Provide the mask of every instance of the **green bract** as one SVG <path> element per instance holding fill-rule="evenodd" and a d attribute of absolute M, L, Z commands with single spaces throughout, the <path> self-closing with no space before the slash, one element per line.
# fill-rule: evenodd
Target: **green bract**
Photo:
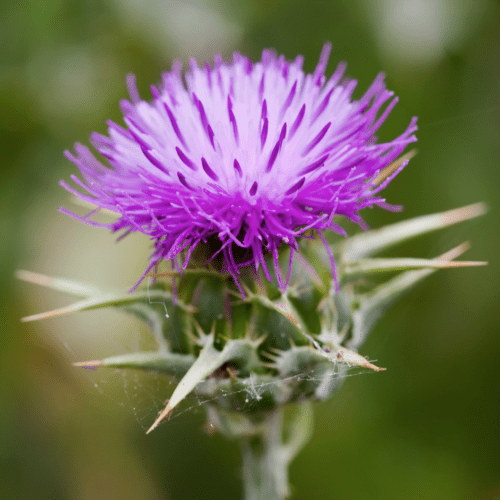
<path fill-rule="evenodd" d="M 305 240 L 293 267 L 289 286 L 283 292 L 275 279 L 270 283 L 252 271 L 241 276 L 245 294 L 240 294 L 229 274 L 221 274 L 211 269 L 188 269 L 181 275 L 174 272 L 164 273 L 176 278 L 177 292 L 173 292 L 168 280 L 131 293 L 108 290 L 59 278 L 50 278 L 24 271 L 19 273 L 19 278 L 81 297 L 77 302 L 61 309 L 24 318 L 28 321 L 104 307 L 115 307 L 146 322 L 157 344 L 156 351 L 131 353 L 76 364 L 80 366 L 148 370 L 174 377 L 179 381 L 166 406 L 148 432 L 170 415 L 181 401 L 193 391 L 205 397 L 208 422 L 224 435 L 240 440 L 242 446 L 246 496 L 249 500 L 283 498 L 288 494 L 287 468 L 289 463 L 306 441 L 311 431 L 311 413 L 308 402 L 328 399 L 339 387 L 347 370 L 352 367 L 383 371 L 357 353 L 371 329 L 387 308 L 414 285 L 439 268 L 483 264 L 478 262 L 458 262 L 454 260 L 468 247 L 464 244 L 435 259 L 395 258 L 373 258 L 374 254 L 408 239 L 482 214 L 485 208 L 479 204 L 443 213 L 421 217 L 360 234 L 331 245 L 337 266 L 339 291 L 335 292 L 327 253 L 321 240 Z M 289 403 L 299 403 L 293 416 L 284 423 L 282 409 Z M 375 274 L 380 276 L 376 279 L 366 279 Z"/>

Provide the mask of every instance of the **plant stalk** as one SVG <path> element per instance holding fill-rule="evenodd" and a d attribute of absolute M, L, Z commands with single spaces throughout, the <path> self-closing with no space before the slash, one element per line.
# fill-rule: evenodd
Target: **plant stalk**
<path fill-rule="evenodd" d="M 290 496 L 290 490 L 288 480 L 288 471 L 290 463 L 308 441 L 312 433 L 313 410 L 310 402 L 301 402 L 292 409 L 280 407 L 259 416 L 255 415 L 251 417 L 224 411 L 211 407 L 208 412 L 210 421 L 224 436 L 241 441 L 244 490 L 244 500 L 284 500 Z"/>
<path fill-rule="evenodd" d="M 283 500 L 289 496 L 288 475 L 288 460 L 282 449 L 283 419 L 283 411 L 279 409 L 270 414 L 266 423 L 259 434 L 246 438 L 241 439 L 243 465 L 244 495 L 245 500 Z"/>

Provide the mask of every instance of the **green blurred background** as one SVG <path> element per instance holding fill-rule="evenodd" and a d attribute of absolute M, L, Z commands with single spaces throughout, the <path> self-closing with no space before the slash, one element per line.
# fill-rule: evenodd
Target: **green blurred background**
<path fill-rule="evenodd" d="M 61 154 L 76 141 L 87 143 L 90 131 L 106 132 L 105 119 L 121 120 L 117 101 L 126 96 L 125 75 L 134 72 L 143 97 L 175 58 L 209 60 L 218 51 L 226 58 L 236 49 L 257 60 L 263 48 L 273 47 L 291 59 L 303 53 L 307 72 L 313 69 L 324 41 L 334 43 L 328 74 L 340 59 L 348 62 L 348 74 L 359 80 L 358 96 L 381 70 L 386 72 L 388 85 L 401 99 L 379 134 L 387 140 L 402 132 L 413 115 L 419 116 L 418 155 L 386 191 L 388 201 L 406 206 L 402 215 L 375 210 L 364 215 L 372 226 L 485 200 L 490 214 L 400 247 L 392 254 L 433 257 L 468 239 L 474 244 L 465 258 L 490 261 L 489 267 L 437 272 L 381 321 L 361 352 L 388 369 L 386 373 L 351 377 L 332 401 L 317 406 L 314 438 L 291 466 L 294 499 L 382 499 L 491 500 L 500 498 L 499 272 L 500 104 L 500 4 L 492 0 L 293 0 L 289 1 L 181 0 L 4 0 L 0 5 L 0 274 L 2 297 L 0 308 L 0 497 L 7 499 L 241 499 L 239 450 L 235 444 L 204 432 L 202 411 L 194 398 L 188 410 L 146 437 L 144 430 L 153 420 L 169 390 L 169 383 L 158 378 L 76 370 L 71 362 L 126 352 L 146 341 L 140 325 L 109 310 L 30 324 L 21 324 L 18 318 L 68 303 L 68 298 L 14 280 L 16 268 L 128 287 L 145 267 L 149 242 L 133 236 L 117 245 L 107 231 L 89 228 L 58 213 L 57 206 L 71 203 L 57 182 L 76 170 Z"/>

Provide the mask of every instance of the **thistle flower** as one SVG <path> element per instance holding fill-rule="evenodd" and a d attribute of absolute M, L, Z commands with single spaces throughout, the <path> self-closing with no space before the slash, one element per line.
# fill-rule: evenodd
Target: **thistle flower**
<path fill-rule="evenodd" d="M 24 318 L 29 321 L 110 306 L 137 317 L 148 325 L 157 348 L 75 363 L 84 368 L 102 367 L 151 371 L 180 380 L 148 432 L 170 416 L 193 391 L 203 399 L 210 428 L 241 443 L 246 500 L 283 500 L 289 496 L 288 465 L 311 435 L 312 412 L 310 402 L 332 398 L 350 368 L 384 371 L 357 352 L 376 322 L 397 299 L 437 269 L 481 265 L 485 263 L 454 260 L 469 247 L 464 243 L 434 259 L 373 257 L 387 248 L 417 236 L 481 215 L 486 208 L 480 204 L 404 221 L 328 244 L 323 233 L 328 230 L 347 235 L 332 219 L 340 214 L 364 227 L 359 211 L 372 205 L 395 210 L 378 194 L 406 164 L 411 154 L 398 156 L 414 138 L 417 120 L 413 119 L 404 133 L 389 143 L 376 144 L 375 133 L 397 102 L 379 75 L 360 100 L 351 100 L 356 82 L 342 78 L 346 66 L 340 64 L 329 81 L 324 76 L 331 45 L 325 45 L 314 73 L 304 74 L 300 57 L 291 63 L 267 50 L 257 64 L 236 53 L 231 64 L 223 63 L 219 55 L 201 70 L 193 60 L 183 83 L 180 63 L 164 74 L 161 91 L 152 86 L 153 100 L 149 103 L 140 100 L 133 77 L 127 78 L 131 100 L 122 102 L 126 129 L 109 121 L 109 138 L 93 133 L 91 142 L 111 166 L 103 166 L 84 145 L 75 145 L 77 156 L 66 154 L 79 168 L 84 181 L 72 176 L 80 191 L 62 182 L 64 188 L 88 203 L 120 214 L 116 222 L 107 225 L 91 221 L 94 211 L 79 220 L 126 234 L 136 231 L 149 235 L 155 245 L 146 274 L 162 260 L 171 260 L 180 285 L 159 283 L 129 293 L 24 271 L 17 275 L 22 279 L 82 297 L 70 306 Z M 291 248 L 288 273 L 283 284 L 278 261 L 283 246 Z M 267 264 L 271 259 L 276 267 L 277 282 L 264 286 L 261 274 L 272 280 Z M 292 261 L 301 237 L 315 240 L 300 248 L 301 258 Z M 294 404 L 297 411 L 284 419 L 284 406 Z M 214 269 L 202 269 L 198 264 L 215 259 Z M 260 274 L 243 272 L 243 267 L 255 268 Z"/>
<path fill-rule="evenodd" d="M 180 62 L 175 62 L 171 71 L 163 74 L 160 90 L 152 86 L 153 101 L 145 102 L 139 96 L 133 75 L 127 80 L 131 101 L 121 101 L 126 129 L 109 121 L 109 137 L 94 133 L 90 139 L 96 150 L 107 159 L 110 167 L 105 166 L 83 145 L 75 144 L 76 156 L 66 151 L 66 156 L 78 166 L 84 180 L 71 176 L 80 191 L 61 181 L 62 186 L 82 200 L 119 213 L 119 218 L 112 224 L 101 224 L 90 220 L 95 211 L 83 217 L 61 210 L 88 224 L 107 227 L 124 235 L 138 231 L 147 235 L 154 241 L 154 249 L 144 276 L 162 260 L 170 260 L 178 269 L 187 267 L 194 250 L 201 246 L 207 261 L 219 257 L 223 268 L 236 278 L 243 266 L 262 267 L 267 278 L 272 280 L 265 262 L 265 254 L 273 258 L 280 286 L 284 287 L 278 267 L 278 248 L 285 244 L 291 247 L 289 273 L 294 252 L 298 251 L 298 240 L 316 231 L 328 250 L 335 277 L 334 261 L 323 235 L 325 229 L 346 235 L 342 228 L 333 222 L 334 215 L 342 215 L 364 227 L 359 211 L 365 207 L 377 206 L 392 209 L 378 194 L 408 162 L 403 162 L 383 183 L 375 182 L 380 172 L 395 160 L 410 142 L 415 141 L 416 119 L 412 119 L 406 131 L 391 142 L 378 144 L 374 135 L 398 100 L 386 89 L 381 73 L 359 100 L 351 100 L 357 81 L 344 78 L 345 64 L 340 64 L 328 80 L 324 75 L 331 47 L 326 43 L 314 73 L 304 74 L 301 56 L 290 62 L 268 50 L 263 51 L 261 62 L 255 63 L 236 52 L 231 63 L 225 63 L 216 55 L 213 68 L 208 63 L 201 69 L 193 59 L 183 82 Z"/>

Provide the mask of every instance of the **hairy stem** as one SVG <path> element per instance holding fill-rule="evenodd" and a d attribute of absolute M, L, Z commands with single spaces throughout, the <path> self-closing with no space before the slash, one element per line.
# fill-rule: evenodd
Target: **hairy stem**
<path fill-rule="evenodd" d="M 288 472 L 289 464 L 307 442 L 312 432 L 312 408 L 310 403 L 300 403 L 295 407 L 293 412 L 287 412 L 281 407 L 261 415 L 252 417 L 226 412 L 213 408 L 209 409 L 209 419 L 219 430 L 222 434 L 240 440 L 242 451 L 244 494 L 245 500 L 285 500 L 289 495 Z"/>
<path fill-rule="evenodd" d="M 281 443 L 283 420 L 282 411 L 278 410 L 271 414 L 267 423 L 260 434 L 241 440 L 242 451 L 245 500 L 281 500 L 289 497 L 288 476 L 288 462 L 283 455 Z"/>

